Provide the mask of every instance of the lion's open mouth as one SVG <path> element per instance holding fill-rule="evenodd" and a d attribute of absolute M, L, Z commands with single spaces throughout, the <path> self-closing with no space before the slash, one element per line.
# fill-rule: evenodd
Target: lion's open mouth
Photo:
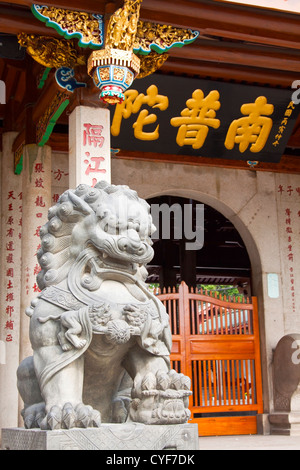
<path fill-rule="evenodd" d="M 131 261 L 120 258 L 116 258 L 111 256 L 105 252 L 104 251 L 99 254 L 98 259 L 98 264 L 103 268 L 107 267 L 108 268 L 113 268 L 119 270 L 128 272 L 132 274 L 135 274 L 137 270 L 138 264 Z"/>
<path fill-rule="evenodd" d="M 132 243 L 127 243 L 126 237 L 119 237 L 115 238 L 111 237 L 100 241 L 100 247 L 94 241 L 93 244 L 98 252 L 98 257 L 102 267 L 110 267 L 121 270 L 124 270 L 131 273 L 135 273 L 138 266 L 147 264 L 153 258 L 153 250 L 151 246 L 144 242 L 140 242 L 136 249 L 133 249 Z"/>

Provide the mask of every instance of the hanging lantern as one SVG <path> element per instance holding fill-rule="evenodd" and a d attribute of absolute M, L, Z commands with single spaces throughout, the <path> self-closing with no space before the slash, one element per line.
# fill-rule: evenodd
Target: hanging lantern
<path fill-rule="evenodd" d="M 50 67 L 60 68 L 64 67 L 73 68 L 86 63 L 86 54 L 80 53 L 81 47 L 90 47 L 94 49 L 88 60 L 88 74 L 92 77 L 95 84 L 100 90 L 100 99 L 111 104 L 121 103 L 125 98 L 124 93 L 132 84 L 136 77 L 142 78 L 155 72 L 164 62 L 168 56 L 168 51 L 173 47 L 181 47 L 194 41 L 198 37 L 199 32 L 156 23 L 139 21 L 142 0 L 124 0 L 122 8 L 117 9 L 105 22 L 102 15 L 41 5 L 33 4 L 32 9 L 34 16 L 54 29 L 65 38 L 60 40 L 49 37 L 41 37 L 22 33 L 18 35 L 19 42 L 36 61 Z M 78 47 L 76 46 L 74 37 L 78 39 Z"/>
<path fill-rule="evenodd" d="M 123 102 L 125 98 L 124 93 L 131 85 L 133 81 L 139 73 L 140 69 L 140 60 L 133 52 L 133 47 L 136 35 L 140 9 L 141 0 L 124 0 L 124 6 L 113 13 L 110 18 L 107 27 L 105 45 L 105 49 L 101 50 L 93 51 L 88 60 L 88 73 L 92 77 L 95 84 L 100 90 L 100 99 L 110 104 L 114 104 Z"/>
<path fill-rule="evenodd" d="M 120 103 L 125 99 L 124 92 L 129 88 L 139 72 L 140 68 L 140 59 L 131 51 L 123 50 L 107 47 L 103 50 L 93 51 L 88 60 L 88 74 L 92 77 L 95 84 L 100 90 L 100 98 L 101 100 L 110 104 L 115 104 Z"/>

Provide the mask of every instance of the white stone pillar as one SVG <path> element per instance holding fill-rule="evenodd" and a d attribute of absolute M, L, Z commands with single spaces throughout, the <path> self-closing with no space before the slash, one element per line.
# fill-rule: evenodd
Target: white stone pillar
<path fill-rule="evenodd" d="M 22 241 L 22 276 L 21 295 L 20 354 L 20 361 L 32 354 L 31 344 L 29 338 L 29 319 L 25 313 L 26 308 L 30 306 L 31 301 L 38 295 L 39 291 L 36 280 L 36 276 L 40 269 L 37 258 L 37 252 L 40 247 L 40 242 L 39 230 L 47 221 L 48 209 L 52 206 L 51 195 L 51 148 L 48 146 L 40 147 L 35 144 L 29 144 L 24 147 L 23 156 L 22 182 L 23 186 Z"/>
<path fill-rule="evenodd" d="M 99 181 L 104 180 L 111 184 L 110 119 L 110 113 L 109 109 L 103 108 L 96 108 L 85 106 L 77 106 L 70 115 L 69 122 L 69 180 L 70 188 L 75 188 L 80 184 L 86 184 L 93 186 Z"/>
<path fill-rule="evenodd" d="M 17 134 L 13 132 L 3 133 L 2 140 L 1 179 L 1 255 L 0 314 L 0 430 L 4 427 L 13 427 L 18 425 L 18 397 L 16 373 L 19 363 L 20 331 L 20 296 L 21 274 L 21 247 L 22 225 L 22 178 L 14 173 L 14 155 L 12 151 L 12 145 Z"/>

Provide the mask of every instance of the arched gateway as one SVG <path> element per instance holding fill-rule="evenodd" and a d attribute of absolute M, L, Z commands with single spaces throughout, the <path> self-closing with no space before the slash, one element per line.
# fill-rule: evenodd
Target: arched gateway
<path fill-rule="evenodd" d="M 257 298 L 253 296 L 251 262 L 244 241 L 232 222 L 219 212 L 207 204 L 201 204 L 197 201 L 177 196 L 163 196 L 148 199 L 155 221 L 159 225 L 154 241 L 155 256 L 148 268 L 149 275 L 148 282 L 156 285 L 156 293 L 165 305 L 169 314 L 173 338 L 172 365 L 176 370 L 191 377 L 193 394 L 190 400 L 190 409 L 192 413 L 192 420 L 198 424 L 199 435 L 252 434 L 257 432 L 257 415 L 263 412 L 260 350 Z M 203 236 L 197 250 L 188 248 L 188 237 L 200 238 L 201 228 L 203 229 Z M 199 205 L 203 212 L 196 212 Z"/>

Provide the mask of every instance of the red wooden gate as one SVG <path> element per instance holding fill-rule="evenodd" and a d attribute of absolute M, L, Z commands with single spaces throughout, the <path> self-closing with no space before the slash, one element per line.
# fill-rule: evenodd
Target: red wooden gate
<path fill-rule="evenodd" d="M 189 289 L 185 283 L 181 283 L 178 290 L 158 292 L 158 296 L 165 306 L 169 315 L 173 341 L 171 356 L 171 362 L 174 369 L 191 377 L 193 394 L 190 399 L 190 408 L 192 415 L 192 422 L 198 423 L 199 435 L 224 435 L 253 434 L 257 433 L 256 415 L 263 412 L 258 317 L 256 297 L 242 303 L 232 299 L 222 300 L 205 292 L 196 293 Z"/>

